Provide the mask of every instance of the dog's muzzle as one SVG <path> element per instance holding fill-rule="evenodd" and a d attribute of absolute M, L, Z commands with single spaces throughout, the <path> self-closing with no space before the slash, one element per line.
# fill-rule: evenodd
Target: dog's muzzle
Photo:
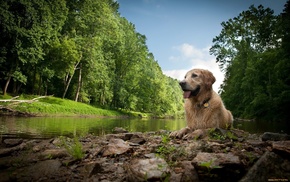
<path fill-rule="evenodd" d="M 179 84 L 184 92 L 183 95 L 184 98 L 189 98 L 195 96 L 199 93 L 200 89 L 200 86 L 198 86 L 195 88 L 194 89 L 192 88 L 191 87 L 186 81 L 182 81 L 180 82 L 179 83 Z"/>

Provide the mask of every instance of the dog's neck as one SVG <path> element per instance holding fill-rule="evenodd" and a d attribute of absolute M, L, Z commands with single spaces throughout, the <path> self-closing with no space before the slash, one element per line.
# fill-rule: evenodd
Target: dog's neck
<path fill-rule="evenodd" d="M 203 102 L 197 104 L 198 107 L 201 108 L 208 108 L 209 106 L 209 102 L 211 98 L 206 98 L 208 99 L 203 100 Z"/>
<path fill-rule="evenodd" d="M 208 108 L 209 106 L 209 102 L 213 95 L 211 94 L 213 94 L 213 90 L 212 89 L 205 94 L 201 95 L 196 95 L 198 96 L 191 98 L 194 100 L 191 102 L 196 104 L 194 105 L 198 108 Z"/>

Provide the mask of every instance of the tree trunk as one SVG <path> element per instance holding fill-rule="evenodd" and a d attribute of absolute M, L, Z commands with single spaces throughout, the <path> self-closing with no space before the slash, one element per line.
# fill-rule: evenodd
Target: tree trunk
<path fill-rule="evenodd" d="M 74 74 L 71 75 L 73 76 L 68 77 L 68 80 L 65 86 L 64 92 L 62 98 L 63 99 L 64 99 L 66 94 L 71 81 Z"/>
<path fill-rule="evenodd" d="M 73 72 L 71 76 L 69 76 L 69 72 L 67 75 L 65 79 L 65 87 L 64 92 L 62 98 L 63 99 L 64 99 L 68 89 L 71 81 L 75 72 L 75 71 L 77 67 L 80 62 L 76 63 L 76 64 L 74 68 Z"/>
<path fill-rule="evenodd" d="M 48 86 L 48 82 L 47 79 L 44 86 L 45 88 L 44 87 L 45 91 L 45 95 L 44 93 L 45 97 L 47 94 Z"/>
<path fill-rule="evenodd" d="M 37 90 L 38 95 L 41 95 L 42 85 L 42 77 L 40 74 L 38 84 L 38 92 Z"/>
<path fill-rule="evenodd" d="M 6 95 L 9 84 L 11 79 L 11 75 L 10 75 L 7 80 L 3 91 L 3 95 Z"/>
<path fill-rule="evenodd" d="M 33 79 L 31 87 L 31 93 L 34 94 L 36 93 L 34 93 L 35 91 L 35 84 L 34 84 L 36 80 L 36 66 L 34 66 L 34 70 L 32 71 L 34 71 L 33 75 Z"/>
<path fill-rule="evenodd" d="M 79 93 L 81 88 L 82 76 L 82 64 L 80 64 L 79 70 L 78 85 L 75 97 L 75 101 L 77 102 L 78 101 Z"/>

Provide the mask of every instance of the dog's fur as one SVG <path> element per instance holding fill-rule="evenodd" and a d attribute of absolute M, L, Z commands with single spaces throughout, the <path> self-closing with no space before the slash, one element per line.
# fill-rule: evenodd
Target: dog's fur
<path fill-rule="evenodd" d="M 197 129 L 216 128 L 223 128 L 225 129 L 231 127 L 233 121 L 233 117 L 230 111 L 226 109 L 219 95 L 212 89 L 212 85 L 215 81 L 215 78 L 211 72 L 207 70 L 199 69 L 193 69 L 186 73 L 184 81 L 183 79 L 179 84 L 184 92 L 185 104 L 185 112 L 187 124 L 187 127 L 182 129 L 178 131 L 173 132 L 169 135 L 172 137 L 181 138 L 189 134 L 193 131 Z"/>

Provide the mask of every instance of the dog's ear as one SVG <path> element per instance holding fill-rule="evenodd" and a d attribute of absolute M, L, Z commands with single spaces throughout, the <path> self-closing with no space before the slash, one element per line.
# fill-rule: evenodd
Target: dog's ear
<path fill-rule="evenodd" d="M 216 80 L 212 73 L 209 71 L 205 70 L 202 72 L 204 83 L 205 83 L 205 87 L 206 89 L 210 89 L 212 86 L 212 85 Z"/>

